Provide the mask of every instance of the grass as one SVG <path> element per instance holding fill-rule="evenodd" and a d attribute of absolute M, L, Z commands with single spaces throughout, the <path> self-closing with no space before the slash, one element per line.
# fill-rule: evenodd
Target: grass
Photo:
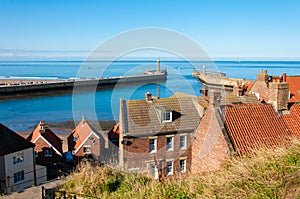
<path fill-rule="evenodd" d="M 88 162 L 82 163 L 71 176 L 69 181 L 60 188 L 62 190 L 86 197 L 97 198 L 195 198 L 300 198 L 300 143 L 298 142 L 288 149 L 264 150 L 258 151 L 255 156 L 242 158 L 236 157 L 231 159 L 223 165 L 219 172 L 203 175 L 191 176 L 184 179 L 179 179 L 171 181 L 158 182 L 142 175 L 123 172 L 105 166 L 101 167 Z"/>

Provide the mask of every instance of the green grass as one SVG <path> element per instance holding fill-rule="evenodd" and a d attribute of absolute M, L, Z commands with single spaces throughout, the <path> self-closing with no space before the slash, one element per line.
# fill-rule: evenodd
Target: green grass
<path fill-rule="evenodd" d="M 219 172 L 204 175 L 192 176 L 185 179 L 181 179 L 170 181 L 159 182 L 142 175 L 123 172 L 107 167 L 103 167 L 95 166 L 89 163 L 84 163 L 70 176 L 70 180 L 60 188 L 63 190 L 72 193 L 99 198 L 192 198 L 300 198 L 300 143 L 298 142 L 288 149 L 264 150 L 258 151 L 254 157 L 232 158 L 224 164 Z"/>

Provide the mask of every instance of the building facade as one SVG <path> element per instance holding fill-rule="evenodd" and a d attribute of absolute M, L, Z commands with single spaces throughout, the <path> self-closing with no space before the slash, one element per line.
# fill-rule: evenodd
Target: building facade
<path fill-rule="evenodd" d="M 46 167 L 41 166 L 35 164 L 34 155 L 34 145 L 23 138 L 5 126 L 0 124 L 0 186 L 0 192 L 6 194 L 13 192 L 17 192 L 22 191 L 26 188 L 36 185 L 40 184 L 46 181 L 47 176 L 46 171 Z"/>
<path fill-rule="evenodd" d="M 177 175 L 190 173 L 191 169 L 191 146 L 194 139 L 194 133 L 199 124 L 204 108 L 200 104 L 201 100 L 196 97 L 179 93 L 169 98 L 153 98 L 150 93 L 146 93 L 146 100 L 120 100 L 120 121 L 119 152 L 119 165 L 126 170 L 150 175 L 156 179 Z"/>

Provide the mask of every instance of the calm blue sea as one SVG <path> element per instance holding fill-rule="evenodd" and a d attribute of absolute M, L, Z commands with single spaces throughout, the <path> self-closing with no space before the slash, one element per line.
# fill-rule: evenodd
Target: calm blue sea
<path fill-rule="evenodd" d="M 169 74 L 166 82 L 159 84 L 147 84 L 100 90 L 95 93 L 80 93 L 74 101 L 72 93 L 62 95 L 44 96 L 34 98 L 14 99 L 0 101 L 0 122 L 6 125 L 16 131 L 31 131 L 33 126 L 37 124 L 39 120 L 45 120 L 51 122 L 56 122 L 74 120 L 79 120 L 83 113 L 88 119 L 109 120 L 118 120 L 119 106 L 119 101 L 120 97 L 127 99 L 144 99 L 144 94 L 148 91 L 161 97 L 168 97 L 178 91 L 196 95 L 200 95 L 199 91 L 201 86 L 197 79 L 191 76 L 194 67 L 201 69 L 204 64 L 208 70 L 225 72 L 228 77 L 235 77 L 249 79 L 255 79 L 256 75 L 260 69 L 267 69 L 269 75 L 281 75 L 285 72 L 288 75 L 300 75 L 300 62 L 290 61 L 217 61 L 213 63 L 203 62 L 195 62 L 191 63 L 184 61 L 161 61 L 161 67 L 167 69 Z M 93 62 L 71 61 L 26 61 L 22 62 L 18 61 L 14 62 L 0 61 L 0 78 L 12 78 L 61 79 L 91 77 L 105 77 L 140 74 L 142 71 L 156 69 L 156 61 L 117 61 L 112 63 L 106 62 Z"/>

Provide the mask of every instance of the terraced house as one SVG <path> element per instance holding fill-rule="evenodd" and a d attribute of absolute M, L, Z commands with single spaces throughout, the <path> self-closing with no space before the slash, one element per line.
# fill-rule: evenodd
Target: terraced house
<path fill-rule="evenodd" d="M 194 133 L 198 125 L 207 105 L 207 98 L 203 97 L 197 97 L 181 93 L 177 93 L 169 98 L 156 98 L 152 97 L 151 93 L 146 93 L 146 100 L 120 100 L 120 116 L 119 158 L 119 165 L 126 170 L 142 173 L 147 173 L 156 179 L 168 176 L 190 173 L 191 163 L 191 145 L 194 139 Z"/>
<path fill-rule="evenodd" d="M 46 181 L 47 174 L 46 173 L 46 167 L 39 165 L 35 165 L 34 154 L 34 144 L 28 141 L 7 127 L 0 123 L 0 196 L 2 193 L 6 194 L 17 191 L 22 191 L 26 188 L 30 187 L 34 185 L 40 184 Z"/>

